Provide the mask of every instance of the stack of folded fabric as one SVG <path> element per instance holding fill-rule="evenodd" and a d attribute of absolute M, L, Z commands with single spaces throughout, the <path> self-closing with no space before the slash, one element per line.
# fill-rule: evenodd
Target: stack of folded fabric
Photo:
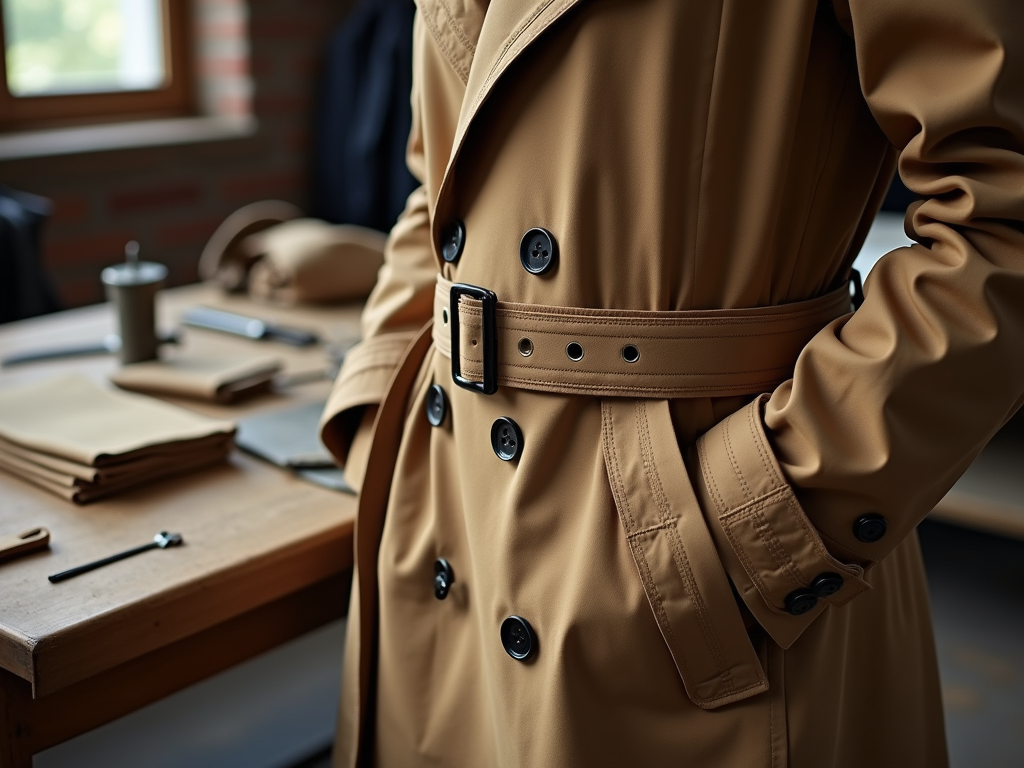
<path fill-rule="evenodd" d="M 153 399 L 101 387 L 81 375 L 70 374 L 27 388 L 0 390 L 0 468 L 80 505 L 171 475 L 183 473 L 222 461 L 233 448 L 234 423 L 214 420 Z"/>

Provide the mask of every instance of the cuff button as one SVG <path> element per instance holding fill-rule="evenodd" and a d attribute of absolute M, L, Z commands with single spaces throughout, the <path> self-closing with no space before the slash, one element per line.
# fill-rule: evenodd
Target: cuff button
<path fill-rule="evenodd" d="M 785 608 L 787 612 L 794 616 L 800 616 L 812 610 L 816 607 L 818 600 L 817 595 L 813 592 L 803 589 L 797 589 L 790 593 L 785 599 Z"/>
<path fill-rule="evenodd" d="M 844 584 L 844 579 L 840 574 L 834 573 L 823 573 L 814 580 L 811 585 L 811 590 L 818 598 L 826 598 L 839 592 L 842 588 Z"/>

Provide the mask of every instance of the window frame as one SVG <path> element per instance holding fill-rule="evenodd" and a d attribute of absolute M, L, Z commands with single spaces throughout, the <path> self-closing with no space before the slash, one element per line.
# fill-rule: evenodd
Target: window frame
<path fill-rule="evenodd" d="M 0 132 L 13 130 L 93 123 L 105 123 L 149 117 L 185 116 L 195 113 L 195 99 L 192 54 L 191 5 L 190 0 L 162 0 L 161 5 L 166 82 L 157 89 L 76 94 L 63 94 L 32 96 L 13 96 L 8 89 L 6 65 L 6 41 L 2 11 L 4 0 L 0 0 Z"/>

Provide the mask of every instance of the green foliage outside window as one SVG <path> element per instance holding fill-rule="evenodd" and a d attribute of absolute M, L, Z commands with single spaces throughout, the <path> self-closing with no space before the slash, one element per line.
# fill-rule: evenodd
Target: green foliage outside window
<path fill-rule="evenodd" d="M 5 33 L 8 88 L 14 97 L 66 93 L 92 93 L 159 88 L 165 78 L 161 37 L 161 0 L 2 0 Z"/>

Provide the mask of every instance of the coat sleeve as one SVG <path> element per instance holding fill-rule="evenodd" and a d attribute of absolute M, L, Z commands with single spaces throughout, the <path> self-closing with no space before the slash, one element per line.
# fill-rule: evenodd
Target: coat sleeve
<path fill-rule="evenodd" d="M 422 137 L 420 90 L 414 73 L 412 92 L 412 124 L 407 150 L 407 166 L 420 184 L 410 195 L 405 208 L 391 232 L 385 247 L 384 264 L 362 315 L 362 341 L 348 352 L 321 419 L 321 439 L 341 465 L 346 467 L 346 478 L 357 488 L 361 481 L 361 467 L 345 466 L 350 458 L 353 465 L 359 462 L 369 441 L 376 406 L 382 401 L 393 373 L 423 325 L 431 318 L 434 287 L 438 270 L 431 244 L 428 195 L 423 185 L 425 160 Z M 421 35 L 418 29 L 413 38 L 418 41 Z"/>
<path fill-rule="evenodd" d="M 899 170 L 908 187 L 924 198 L 907 212 L 905 227 L 915 244 L 886 254 L 867 278 L 864 304 L 852 315 L 832 323 L 812 339 L 798 359 L 792 379 L 715 426 L 697 441 L 694 482 L 720 556 L 747 608 L 780 645 L 788 648 L 821 611 L 848 601 L 869 587 L 862 573 L 898 545 L 945 494 L 995 432 L 1021 405 L 1024 381 L 1024 5 L 1016 0 L 847 0 L 835 0 L 854 38 L 861 89 L 877 122 L 900 153 Z M 832 596 L 819 586 L 819 602 L 805 614 L 787 609 L 787 597 L 811 590 L 824 574 L 841 574 L 844 586 Z"/>

